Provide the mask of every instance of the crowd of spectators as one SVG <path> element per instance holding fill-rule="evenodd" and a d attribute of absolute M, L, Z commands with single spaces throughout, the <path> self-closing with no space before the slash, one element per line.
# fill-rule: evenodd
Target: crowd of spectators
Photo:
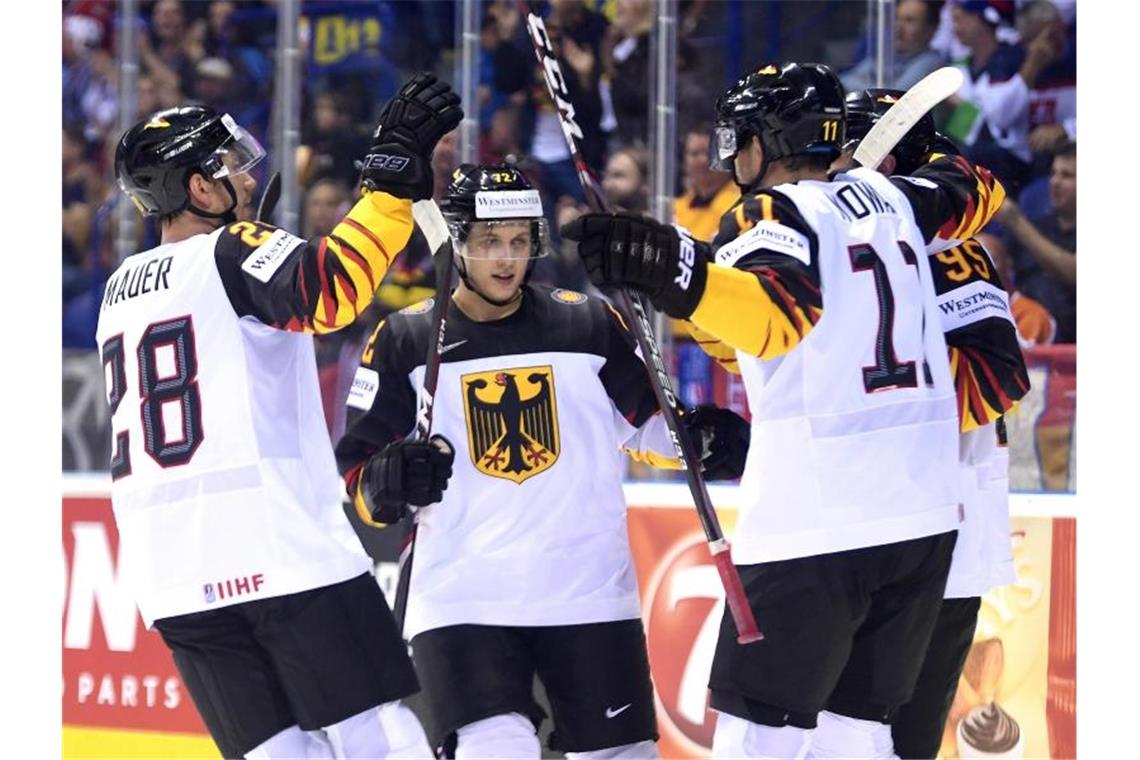
<path fill-rule="evenodd" d="M 1001 178 L 1015 201 L 984 237 L 1005 266 L 1017 313 L 1034 315 L 1025 332 L 1026 344 L 1075 341 L 1075 0 L 897 0 L 894 69 L 886 85 L 905 89 L 941 64 L 959 65 L 967 82 L 939 116 L 940 127 Z M 306 235 L 318 234 L 351 203 L 358 172 L 353 162 L 364 152 L 375 116 L 404 73 L 426 67 L 451 80 L 455 61 L 455 2 L 304 2 L 301 42 L 305 49 L 300 145 L 295 158 L 302 194 L 302 228 Z M 104 277 L 115 266 L 112 161 L 121 106 L 114 44 L 122 22 L 115 0 L 69 0 L 63 4 L 63 283 L 65 347 L 92 347 L 95 313 Z M 539 3 L 573 101 L 584 158 L 614 205 L 632 212 L 648 210 L 650 46 L 656 12 L 655 0 L 549 0 Z M 269 147 L 277 10 L 273 0 L 186 2 L 182 0 L 143 0 L 137 21 L 139 64 L 136 118 L 176 104 L 198 101 L 230 113 Z M 536 277 L 586 287 L 571 250 L 557 239 L 557 227 L 585 209 L 585 199 L 535 60 L 524 19 L 515 0 L 485 0 L 480 4 L 477 102 L 467 109 L 478 118 L 478 161 L 516 163 L 536 181 L 548 212 L 552 256 L 539 265 Z M 696 64 L 717 50 L 714 0 L 681 0 L 677 68 L 677 163 L 675 219 L 706 240 L 715 236 L 717 218 L 740 194 L 729 176 L 707 168 L 708 118 L 713 90 Z M 430 256 L 420 250 L 393 271 L 378 300 L 377 317 L 430 290 Z M 849 89 L 873 86 L 875 53 L 854 31 L 852 45 L 865 54 L 858 61 L 831 61 Z M 435 153 L 435 193 L 441 193 L 458 161 L 458 134 L 451 134 Z M 158 242 L 154 223 L 138 225 L 138 250 Z"/>

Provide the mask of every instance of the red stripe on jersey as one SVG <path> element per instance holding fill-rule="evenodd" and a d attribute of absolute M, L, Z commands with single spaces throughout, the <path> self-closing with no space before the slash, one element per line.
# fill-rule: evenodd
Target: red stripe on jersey
<path fill-rule="evenodd" d="M 335 293 L 331 288 L 325 270 L 325 263 L 327 252 L 327 239 L 322 239 L 318 251 L 318 259 L 317 263 L 320 282 L 320 292 L 325 298 L 325 315 L 324 324 L 331 325 L 335 323 L 336 307 L 336 300 Z"/>
<path fill-rule="evenodd" d="M 346 241 L 337 236 L 332 236 L 340 245 L 344 255 L 356 264 L 363 270 L 368 278 L 370 291 L 375 291 L 376 285 L 373 275 L 373 269 L 364 257 Z"/>
<path fill-rule="evenodd" d="M 355 494 L 357 488 L 357 484 L 364 466 L 366 462 L 361 462 L 348 470 L 343 477 L 345 483 L 349 494 Z"/>
<path fill-rule="evenodd" d="M 384 257 L 386 264 L 390 264 L 391 258 L 385 247 L 379 238 L 369 230 L 351 218 L 346 218 L 342 221 L 351 226 L 369 239 L 378 249 Z"/>

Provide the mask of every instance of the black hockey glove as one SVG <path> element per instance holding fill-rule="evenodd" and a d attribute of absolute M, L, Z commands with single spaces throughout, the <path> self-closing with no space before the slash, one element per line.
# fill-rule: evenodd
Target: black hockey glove
<path fill-rule="evenodd" d="M 731 410 L 710 406 L 702 406 L 686 411 L 682 419 L 694 447 L 699 454 L 703 473 L 708 480 L 730 480 L 739 479 L 743 472 L 750 441 L 750 424 Z"/>
<path fill-rule="evenodd" d="M 648 295 L 658 309 L 675 318 L 687 319 L 694 311 L 704 292 L 707 275 L 708 246 L 671 226 L 662 224 L 650 218 L 625 214 L 609 214 L 591 213 L 582 216 L 561 228 L 561 237 L 579 242 L 578 253 L 590 278 L 596 285 L 632 288 Z"/>
<path fill-rule="evenodd" d="M 432 152 L 443 135 L 457 127 L 464 115 L 459 105 L 460 100 L 447 83 L 440 81 L 431 73 L 419 73 L 407 82 L 383 110 L 368 153 L 361 163 L 361 182 L 371 190 L 380 190 L 398 197 L 418 200 L 431 198 L 433 189 Z"/>
<path fill-rule="evenodd" d="M 391 523 L 417 509 L 440 501 L 452 472 L 455 450 L 446 437 L 436 434 L 426 442 L 407 440 L 391 443 L 367 462 L 362 473 L 361 493 L 373 518 L 379 522 Z"/>

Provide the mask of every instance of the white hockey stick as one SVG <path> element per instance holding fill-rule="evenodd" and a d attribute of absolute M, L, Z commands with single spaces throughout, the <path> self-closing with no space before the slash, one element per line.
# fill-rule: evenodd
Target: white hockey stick
<path fill-rule="evenodd" d="M 945 99 L 958 91 L 965 79 L 960 69 L 953 67 L 943 67 L 928 75 L 912 87 L 889 109 L 875 123 L 856 148 L 853 157 L 860 166 L 875 169 L 909 131 L 927 113 Z"/>

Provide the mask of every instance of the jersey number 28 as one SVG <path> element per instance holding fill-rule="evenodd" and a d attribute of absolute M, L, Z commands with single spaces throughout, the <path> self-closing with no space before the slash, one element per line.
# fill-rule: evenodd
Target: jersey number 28
<path fill-rule="evenodd" d="M 190 460 L 203 439 L 200 396 L 197 380 L 197 360 L 192 318 L 185 316 L 148 325 L 136 348 L 139 381 L 140 415 L 146 453 L 163 468 L 185 464 Z M 101 349 L 104 370 L 108 375 L 108 401 L 114 416 L 127 391 L 124 339 L 121 333 L 106 340 Z M 116 433 L 111 462 L 112 478 L 116 480 L 131 473 L 129 431 Z M 180 435 L 170 441 L 163 415 L 163 406 L 168 403 L 178 403 L 181 422 Z M 169 345 L 175 368 L 172 374 L 159 375 L 159 349 Z"/>

